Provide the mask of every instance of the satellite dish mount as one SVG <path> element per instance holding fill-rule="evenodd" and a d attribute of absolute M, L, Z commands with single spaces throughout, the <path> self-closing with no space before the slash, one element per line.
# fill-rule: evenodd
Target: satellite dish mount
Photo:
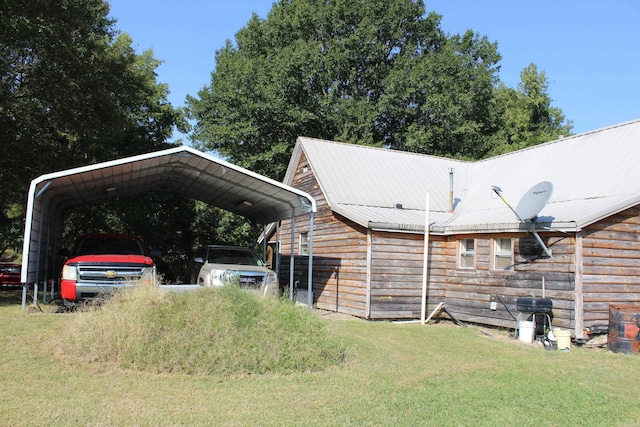
<path fill-rule="evenodd" d="M 544 243 L 540 237 L 536 229 L 537 216 L 550 200 L 553 192 L 553 187 L 552 182 L 544 181 L 535 185 L 525 193 L 515 209 L 510 205 L 502 195 L 502 190 L 497 186 L 493 185 L 492 189 L 498 196 L 511 210 L 516 216 L 520 222 L 524 224 L 529 221 L 531 225 L 531 231 L 534 236 L 549 258 L 553 257 L 551 251 Z"/>

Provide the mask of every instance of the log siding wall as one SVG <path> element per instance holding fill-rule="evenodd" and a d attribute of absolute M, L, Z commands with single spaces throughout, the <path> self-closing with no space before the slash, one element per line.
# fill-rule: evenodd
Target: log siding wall
<path fill-rule="evenodd" d="M 565 236 L 542 236 L 553 253 L 551 259 L 541 258 L 543 251 L 532 236 L 525 234 L 503 234 L 494 235 L 475 235 L 453 236 L 449 238 L 455 247 L 450 250 L 456 258 L 455 267 L 448 270 L 445 300 L 446 307 L 460 319 L 464 321 L 501 327 L 514 327 L 518 316 L 517 298 L 527 296 L 542 297 L 544 280 L 544 295 L 553 300 L 553 325 L 568 327 L 573 324 L 575 307 L 573 301 L 575 274 L 574 237 Z M 493 269 L 493 238 L 511 238 L 513 243 L 514 263 L 509 270 Z M 476 243 L 476 259 L 475 268 L 471 269 L 457 267 L 457 245 L 460 238 L 474 238 Z M 491 301 L 496 301 L 496 310 L 491 309 Z"/>
<path fill-rule="evenodd" d="M 419 234 L 380 232 L 372 232 L 371 300 L 371 310 L 370 317 L 375 319 L 420 318 L 422 307 L 423 262 L 424 258 L 424 242 L 423 235 Z M 444 297 L 447 265 L 450 261 L 447 255 L 447 246 L 446 239 L 441 236 L 430 236 L 428 260 L 427 291 L 426 296 L 427 312 L 431 312 Z"/>
<path fill-rule="evenodd" d="M 582 255 L 582 296 L 584 307 L 584 325 L 608 325 L 610 304 L 640 304 L 640 207 L 636 206 L 597 222 L 583 230 Z"/>

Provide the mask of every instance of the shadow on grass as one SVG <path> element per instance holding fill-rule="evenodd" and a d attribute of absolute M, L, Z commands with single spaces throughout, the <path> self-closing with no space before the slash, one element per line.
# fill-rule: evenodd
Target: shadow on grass
<path fill-rule="evenodd" d="M 59 297 L 53 299 L 49 299 L 45 302 L 39 301 L 38 304 L 34 304 L 32 289 L 28 289 L 26 297 L 26 308 L 27 312 L 41 312 L 62 313 L 72 311 L 72 309 L 65 307 Z M 17 308 L 21 308 L 22 304 L 22 293 L 23 291 L 21 286 L 16 286 L 12 287 L 2 286 L 0 289 L 0 307 L 5 307 L 14 306 Z"/>
<path fill-rule="evenodd" d="M 21 305 L 22 301 L 22 286 L 9 286 L 3 285 L 0 289 L 0 306 Z M 31 297 L 28 297 L 28 300 L 31 300 Z"/>

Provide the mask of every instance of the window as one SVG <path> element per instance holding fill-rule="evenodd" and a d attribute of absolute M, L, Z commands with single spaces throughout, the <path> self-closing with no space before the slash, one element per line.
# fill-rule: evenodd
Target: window
<path fill-rule="evenodd" d="M 254 252 L 243 248 L 226 248 L 222 247 L 220 248 L 212 248 L 209 250 L 208 261 L 210 263 L 221 264 L 238 265 L 261 266 L 264 264 Z"/>
<path fill-rule="evenodd" d="M 498 238 L 494 240 L 494 269 L 500 269 L 504 270 L 511 269 L 513 265 L 513 261 L 512 240 L 509 238 Z"/>
<path fill-rule="evenodd" d="M 475 239 L 461 239 L 460 242 L 460 268 L 474 268 L 475 262 Z"/>
<path fill-rule="evenodd" d="M 308 232 L 303 232 L 305 233 L 300 233 L 299 238 L 299 254 L 302 255 L 309 255 L 309 242 L 308 238 L 309 238 Z"/>

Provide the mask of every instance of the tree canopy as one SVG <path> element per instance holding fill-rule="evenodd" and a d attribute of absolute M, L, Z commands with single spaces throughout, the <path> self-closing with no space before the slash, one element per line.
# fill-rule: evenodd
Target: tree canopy
<path fill-rule="evenodd" d="M 134 51 L 130 37 L 114 30 L 114 20 L 108 17 L 109 5 L 101 0 L 36 0 L 30 1 L 4 0 L 0 5 L 0 127 L 0 178 L 0 239 L 4 247 L 17 240 L 23 228 L 24 210 L 28 186 L 32 179 L 45 173 L 164 148 L 174 126 L 182 124 L 179 112 L 167 102 L 168 85 L 157 83 L 155 71 L 160 63 L 149 50 L 138 56 Z"/>
<path fill-rule="evenodd" d="M 500 154 L 549 141 L 559 137 L 570 135 L 572 130 L 572 121 L 566 121 L 561 109 L 551 106 L 552 100 L 547 92 L 548 86 L 548 80 L 544 71 L 538 73 L 536 64 L 531 64 L 520 72 L 521 81 L 516 89 L 509 88 L 501 83 L 496 92 L 497 102 L 502 111 L 501 124 L 500 128 L 493 136 L 493 147 L 490 154 Z"/>
<path fill-rule="evenodd" d="M 551 111 L 546 93 L 546 76 L 533 68 L 523 75 L 523 86 L 516 91 L 502 86 L 498 77 L 500 56 L 497 43 L 470 30 L 461 35 L 446 35 L 440 28 L 441 15 L 427 13 L 421 0 L 335 0 L 320 2 L 309 0 L 282 0 L 274 4 L 266 19 L 255 16 L 235 35 L 235 44 L 230 41 L 216 52 L 216 66 L 209 85 L 187 100 L 191 115 L 196 123 L 192 136 L 195 145 L 203 149 L 214 150 L 230 161 L 276 179 L 282 179 L 295 139 L 301 135 L 458 158 L 477 159 L 522 144 L 537 143 L 557 132 L 567 133 L 560 110 Z"/>

